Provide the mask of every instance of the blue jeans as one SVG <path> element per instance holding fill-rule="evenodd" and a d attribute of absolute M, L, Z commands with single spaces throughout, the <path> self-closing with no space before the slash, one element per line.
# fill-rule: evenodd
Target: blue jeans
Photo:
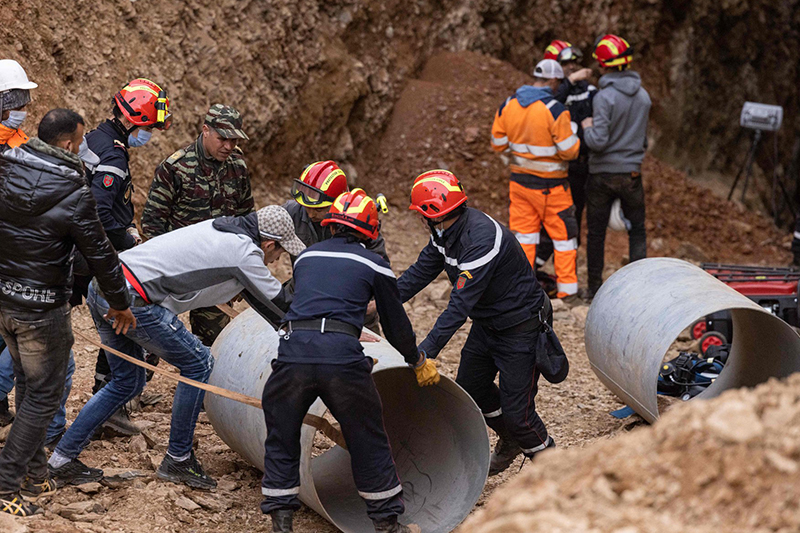
<path fill-rule="evenodd" d="M 103 344 L 143 361 L 143 348 L 157 355 L 170 364 L 178 368 L 183 377 L 206 383 L 211 373 L 214 361 L 209 349 L 195 336 L 190 333 L 174 313 L 158 305 L 151 305 L 131 308 L 137 322 L 136 328 L 130 329 L 126 335 L 116 335 L 112 326 L 103 316 L 110 310 L 107 301 L 90 285 L 87 298 L 87 303 Z M 87 444 L 93 432 L 122 406 L 141 392 L 145 384 L 145 370 L 107 352 L 111 373 L 111 381 L 89 400 L 65 434 L 56 449 L 59 454 L 68 458 L 76 458 Z M 191 452 L 196 421 L 203 402 L 204 391 L 179 382 L 174 395 L 168 453 L 175 457 L 185 456 Z"/>
<path fill-rule="evenodd" d="M 74 353 L 70 350 L 65 386 L 59 409 L 48 428 L 46 436 L 46 442 L 49 442 L 65 431 L 66 423 L 66 402 L 71 391 L 72 383 L 72 378 L 75 370 Z M 15 379 L 13 367 L 13 361 L 7 346 L 0 354 L 0 400 L 6 399 L 13 388 L 15 384 Z"/>

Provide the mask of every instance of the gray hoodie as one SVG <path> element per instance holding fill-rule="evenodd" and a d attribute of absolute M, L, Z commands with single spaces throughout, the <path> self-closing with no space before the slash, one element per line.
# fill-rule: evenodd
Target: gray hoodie
<path fill-rule="evenodd" d="M 605 74 L 599 81 L 600 89 L 593 100 L 593 127 L 584 130 L 584 140 L 590 150 L 589 163 L 590 173 L 619 173 L 640 172 L 641 166 L 647 143 L 646 135 L 651 101 L 648 93 L 641 85 L 641 79 L 638 73 L 633 71 L 622 71 Z"/>

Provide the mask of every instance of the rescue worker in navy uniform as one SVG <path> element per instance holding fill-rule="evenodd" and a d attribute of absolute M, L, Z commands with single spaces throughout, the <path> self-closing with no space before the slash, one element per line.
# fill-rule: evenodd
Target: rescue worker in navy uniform
<path fill-rule="evenodd" d="M 294 299 L 279 331 L 281 336 L 278 353 L 263 392 L 262 402 L 268 433 L 265 445 L 265 465 L 262 489 L 265 498 L 261 505 L 262 512 L 271 514 L 274 532 L 292 532 L 292 513 L 301 506 L 298 497 L 300 487 L 299 464 L 301 454 L 300 437 L 303 419 L 312 403 L 320 396 L 339 423 L 351 456 L 354 481 L 377 532 L 400 533 L 419 531 L 418 527 L 398 524 L 397 517 L 404 512 L 401 482 L 397 473 L 383 422 L 381 401 L 371 375 L 373 360 L 365 356 L 359 339 L 368 303 L 374 296 L 387 339 L 415 369 L 419 386 L 432 385 L 440 380 L 435 365 L 418 354 L 414 332 L 400 300 L 395 276 L 385 260 L 365 248 L 364 243 L 378 237 L 378 212 L 374 201 L 360 188 L 338 196 L 323 224 L 332 230 L 333 236 L 310 247 L 298 256 L 294 266 L 296 289 Z"/>
<path fill-rule="evenodd" d="M 589 154 L 588 146 L 584 143 L 583 128 L 580 124 L 584 119 L 593 116 L 592 103 L 598 89 L 586 80 L 592 73 L 591 69 L 581 67 L 583 54 L 580 49 L 564 41 L 553 41 L 549 47 L 545 57 L 552 53 L 551 48 L 558 51 L 555 58 L 562 67 L 565 77 L 555 94 L 555 98 L 565 105 L 570 114 L 573 130 L 581 141 L 579 157 L 569 162 L 568 178 L 575 208 L 575 216 L 578 228 L 578 241 L 580 241 L 580 232 L 582 216 L 586 201 L 586 185 L 589 174 L 588 158 Z M 554 252 L 552 240 L 543 229 L 536 257 L 536 268 L 543 266 Z"/>
<path fill-rule="evenodd" d="M 474 321 L 462 352 L 456 382 L 470 394 L 482 411 L 488 425 L 500 438 L 491 458 L 490 475 L 495 475 L 506 469 L 520 453 L 528 457 L 556 445 L 536 411 L 534 402 L 539 375 L 535 351 L 544 319 L 551 322 L 552 310 L 549 299 L 542 289 L 520 244 L 510 231 L 479 210 L 467 207 L 467 198 L 457 177 L 446 170 L 431 170 L 417 177 L 412 188 L 410 209 L 417 211 L 430 228 L 431 239 L 418 258 L 399 278 L 398 285 L 402 301 L 406 302 L 433 281 L 444 270 L 453 285 L 448 305 L 417 350 L 429 360 L 436 357 L 469 316 Z M 499 388 L 493 383 L 499 370 L 500 375 Z"/>
<path fill-rule="evenodd" d="M 86 135 L 88 149 L 100 159 L 96 166 L 87 164 L 90 188 L 97 203 L 97 212 L 108 238 L 118 253 L 131 248 L 143 242 L 134 223 L 134 207 L 132 203 L 133 186 L 129 166 L 129 147 L 144 146 L 151 137 L 153 129 L 167 130 L 171 122 L 166 92 L 153 82 L 142 77 L 131 81 L 114 96 L 112 116 Z M 114 415 L 104 424 L 119 434 L 129 436 L 140 432 L 139 428 L 131 422 L 126 412 L 122 410 Z M 73 296 L 70 302 L 73 306 L 80 305 L 87 294 L 91 276 L 77 268 Z M 110 368 L 102 348 L 98 354 L 93 392 L 96 392 L 110 380 Z"/>

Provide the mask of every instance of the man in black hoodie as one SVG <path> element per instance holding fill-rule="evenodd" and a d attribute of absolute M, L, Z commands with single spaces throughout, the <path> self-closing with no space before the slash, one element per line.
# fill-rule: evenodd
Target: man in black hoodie
<path fill-rule="evenodd" d="M 0 456 L 0 511 L 18 516 L 34 515 L 40 509 L 21 497 L 33 498 L 55 492 L 55 484 L 49 477 L 43 446 L 47 427 L 57 410 L 64 387 L 69 354 L 73 341 L 69 304 L 72 288 L 72 262 L 76 247 L 85 258 L 112 306 L 106 317 L 120 332 L 136 325 L 129 307 L 130 299 L 118 259 L 102 228 L 78 153 L 84 130 L 83 118 L 67 109 L 54 109 L 47 113 L 39 125 L 39 137 L 0 154 L 0 240 L 4 248 L 0 258 L 0 334 L 9 347 L 17 380 L 16 417 Z"/>

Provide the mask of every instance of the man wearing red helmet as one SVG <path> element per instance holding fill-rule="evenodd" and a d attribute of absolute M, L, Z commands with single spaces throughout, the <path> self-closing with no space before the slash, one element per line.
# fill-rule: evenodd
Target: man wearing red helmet
<path fill-rule="evenodd" d="M 332 237 L 312 245 L 296 258 L 293 275 L 297 285 L 294 299 L 281 325 L 278 355 L 264 389 L 262 401 L 268 433 L 265 445 L 265 463 L 262 492 L 265 497 L 260 509 L 272 517 L 273 532 L 292 532 L 292 515 L 300 506 L 299 489 L 300 434 L 304 416 L 316 398 L 321 398 L 340 424 L 351 457 L 355 484 L 378 533 L 403 533 L 419 530 L 398 523 L 397 519 L 404 511 L 402 489 L 383 422 L 381 402 L 371 375 L 373 360 L 365 356 L 359 339 L 368 303 L 374 297 L 388 341 L 402 354 L 410 365 L 421 363 L 416 371 L 420 386 L 437 383 L 439 376 L 434 367 L 418 356 L 414 332 L 400 300 L 395 276 L 386 260 L 368 249 L 368 244 L 379 237 L 378 211 L 374 201 L 360 188 L 336 197 L 321 225 L 332 232 Z M 313 199 L 319 192 L 310 190 L 304 193 Z M 322 182 L 316 189 L 330 191 Z"/>
<path fill-rule="evenodd" d="M 589 161 L 590 176 L 586 189 L 588 236 L 587 252 L 588 274 L 588 299 L 592 298 L 601 285 L 604 265 L 604 241 L 613 202 L 620 198 L 624 216 L 632 223 L 629 232 L 629 259 L 633 261 L 646 257 L 645 201 L 641 173 L 641 165 L 647 146 L 647 128 L 651 103 L 648 92 L 642 87 L 640 75 L 629 68 L 633 58 L 633 49 L 626 40 L 608 33 L 597 40 L 593 55 L 601 67 L 600 89 L 593 101 L 593 115 L 583 121 L 584 139 L 590 150 Z"/>
<path fill-rule="evenodd" d="M 167 130 L 170 126 L 169 101 L 164 90 L 152 81 L 141 77 L 133 80 L 114 95 L 111 118 L 106 120 L 86 135 L 88 149 L 98 157 L 95 165 L 86 162 L 88 182 L 97 204 L 97 212 L 109 240 L 118 252 L 129 249 L 142 242 L 134 222 L 133 187 L 129 164 L 129 147 L 143 146 L 150 139 L 153 129 Z M 76 268 L 73 295 L 70 304 L 79 306 L 87 295 L 91 275 Z M 140 431 L 129 419 L 126 412 L 121 411 L 110 418 L 106 425 L 118 433 L 132 435 Z M 94 392 L 103 386 L 109 377 L 110 370 L 104 351 L 100 350 L 97 358 Z"/>
<path fill-rule="evenodd" d="M 347 178 L 343 170 L 333 161 L 328 160 L 313 163 L 305 168 L 300 178 L 294 180 L 291 194 L 293 198 L 282 206 L 288 211 L 295 225 L 295 232 L 307 247 L 332 237 L 331 229 L 322 223 L 335 199 L 342 193 L 349 191 Z M 379 232 L 376 238 L 363 242 L 367 249 L 379 255 L 388 262 L 390 261 L 385 248 L 385 241 Z M 380 333 L 379 319 L 374 306 L 370 305 L 364 326 L 371 330 Z M 283 297 L 287 306 L 291 301 L 294 288 L 294 280 L 287 283 Z"/>
<path fill-rule="evenodd" d="M 500 439 L 491 458 L 490 476 L 503 472 L 520 453 L 528 457 L 555 445 L 534 407 L 540 370 L 551 383 L 563 380 L 568 369 L 565 357 L 558 347 L 563 360 L 557 370 L 546 364 L 546 346 L 556 346 L 558 342 L 548 323 L 552 323 L 552 310 L 549 299 L 537 281 L 523 248 L 512 232 L 482 212 L 466 206 L 467 198 L 457 177 L 445 170 L 432 170 L 417 177 L 412 188 L 410 209 L 417 211 L 430 228 L 430 241 L 420 254 L 418 260 L 405 271 L 398 282 L 401 299 L 407 301 L 428 285 L 444 270 L 453 284 L 448 305 L 418 349 L 426 360 L 434 359 L 469 317 L 473 320 L 471 331 L 463 348 L 456 381 L 470 394 L 482 411 L 488 426 L 495 431 Z M 499 371 L 500 377 L 499 388 L 493 383 Z"/>

